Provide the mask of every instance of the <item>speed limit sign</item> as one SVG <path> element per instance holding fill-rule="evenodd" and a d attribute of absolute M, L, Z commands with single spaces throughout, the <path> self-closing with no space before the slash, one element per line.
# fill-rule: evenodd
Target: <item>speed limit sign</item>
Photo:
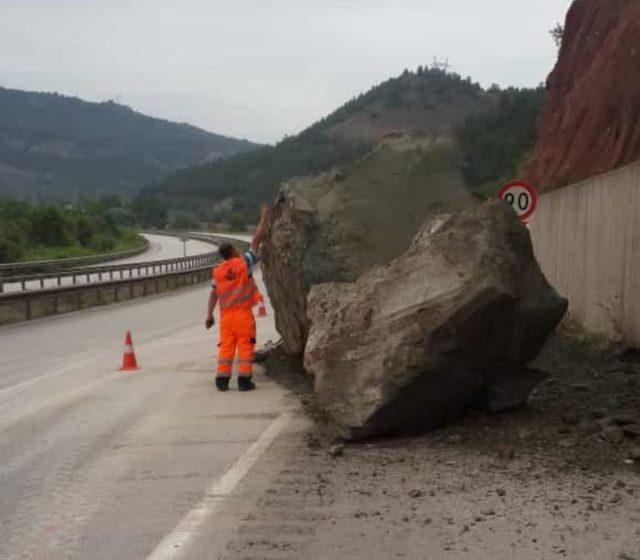
<path fill-rule="evenodd" d="M 526 222 L 534 213 L 538 203 L 538 194 L 534 187 L 522 181 L 515 181 L 507 184 L 499 191 L 498 196 L 512 207 L 521 221 Z"/>

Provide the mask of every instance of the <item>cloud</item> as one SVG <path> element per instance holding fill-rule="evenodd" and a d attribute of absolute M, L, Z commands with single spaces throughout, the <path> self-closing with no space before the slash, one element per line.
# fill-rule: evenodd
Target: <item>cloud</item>
<path fill-rule="evenodd" d="M 180 0 L 4 0 L 0 5 L 0 79 L 9 87 L 59 92 L 99 101 L 120 95 L 123 102 L 145 113 L 188 122 L 220 133 L 273 142 L 285 135 L 295 133 L 375 83 L 432 60 L 434 56 L 449 59 L 455 71 L 486 84 L 535 85 L 544 79 L 555 61 L 556 49 L 547 31 L 564 18 L 569 0 L 539 0 L 535 3 L 465 0 Z"/>

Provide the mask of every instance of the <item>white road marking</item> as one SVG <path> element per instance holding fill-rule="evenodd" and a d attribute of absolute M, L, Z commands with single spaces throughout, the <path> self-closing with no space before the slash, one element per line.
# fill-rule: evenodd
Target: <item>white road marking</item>
<path fill-rule="evenodd" d="M 7 395 L 25 388 L 39 382 L 68 373 L 69 373 L 87 366 L 87 365 L 96 360 L 96 356 L 91 358 L 74 362 L 74 365 L 63 368 L 59 370 L 48 373 L 18 384 L 0 389 L 0 397 Z"/>
<path fill-rule="evenodd" d="M 289 423 L 292 417 L 291 413 L 283 412 L 278 416 L 251 446 L 244 452 L 233 466 L 223 475 L 215 481 L 199 504 L 184 516 L 172 532 L 163 539 L 146 560 L 176 560 L 186 553 L 190 545 L 198 535 L 205 523 L 223 504 L 226 498 L 230 496 L 236 487 Z"/>

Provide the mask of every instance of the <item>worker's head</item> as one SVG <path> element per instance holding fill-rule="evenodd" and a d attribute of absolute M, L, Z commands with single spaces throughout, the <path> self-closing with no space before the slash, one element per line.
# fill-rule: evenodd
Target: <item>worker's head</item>
<path fill-rule="evenodd" d="M 230 259 L 238 256 L 238 253 L 235 247 L 230 243 L 224 243 L 219 246 L 218 252 L 220 256 L 225 260 L 229 260 Z"/>

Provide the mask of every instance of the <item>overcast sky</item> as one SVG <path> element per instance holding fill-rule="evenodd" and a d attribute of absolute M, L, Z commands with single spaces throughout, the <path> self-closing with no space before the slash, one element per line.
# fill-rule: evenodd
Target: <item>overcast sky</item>
<path fill-rule="evenodd" d="M 376 83 L 433 60 L 448 58 L 454 71 L 487 85 L 534 85 L 543 81 L 555 62 L 557 51 L 547 31 L 563 19 L 571 0 L 268 0 L 0 0 L 0 85 L 22 89 L 57 92 L 97 101 L 114 99 L 146 114 L 190 123 L 212 131 L 269 143 L 302 129 Z"/>

